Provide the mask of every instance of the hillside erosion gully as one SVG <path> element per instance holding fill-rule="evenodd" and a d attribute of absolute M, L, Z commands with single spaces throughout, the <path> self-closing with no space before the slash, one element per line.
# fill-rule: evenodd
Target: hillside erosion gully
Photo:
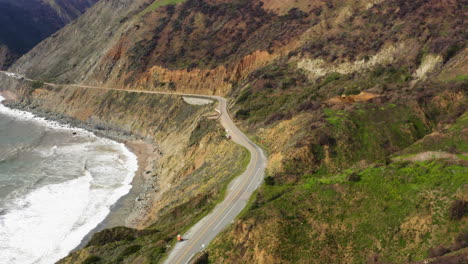
<path fill-rule="evenodd" d="M 227 110 L 227 100 L 220 96 L 153 91 L 112 88 L 81 85 L 75 84 L 65 84 L 43 83 L 50 86 L 75 87 L 89 89 L 112 90 L 136 93 L 157 94 L 163 94 L 187 96 L 194 96 L 217 100 L 220 114 L 219 120 L 221 124 L 228 132 L 234 142 L 246 148 L 251 154 L 250 162 L 244 172 L 230 183 L 225 199 L 220 203 L 206 216 L 197 223 L 186 233 L 182 235 L 183 241 L 176 244 L 169 254 L 164 263 L 171 264 L 183 264 L 188 263 L 198 252 L 203 251 L 208 244 L 227 226 L 234 221 L 237 216 L 245 206 L 253 193 L 263 181 L 265 169 L 267 164 L 267 159 L 262 149 L 250 140 L 234 123 Z M 0 71 L 2 73 L 12 78 L 34 82 L 35 80 L 10 72 Z"/>

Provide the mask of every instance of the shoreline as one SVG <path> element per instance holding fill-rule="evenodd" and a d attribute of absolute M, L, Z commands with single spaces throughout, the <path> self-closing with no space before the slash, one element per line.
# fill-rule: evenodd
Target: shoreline
<path fill-rule="evenodd" d="M 60 124 L 85 130 L 94 134 L 98 137 L 106 138 L 115 142 L 124 144 L 127 149 L 137 157 L 138 168 L 130 184 L 131 188 L 128 193 L 119 198 L 109 209 L 110 211 L 103 221 L 102 221 L 93 229 L 89 231 L 87 235 L 83 237 L 79 245 L 69 252 L 68 254 L 85 247 L 94 234 L 103 230 L 119 226 L 124 226 L 134 228 L 139 225 L 139 216 L 143 214 L 142 210 L 146 208 L 145 203 L 145 199 L 140 196 L 148 190 L 157 191 L 153 179 L 156 175 L 152 174 L 151 167 L 160 157 L 160 153 L 155 144 L 135 135 L 133 135 L 126 131 L 113 129 L 102 125 L 81 121 L 55 113 L 22 104 L 15 101 L 15 95 L 3 93 L 0 93 L 5 99 L 2 103 L 9 108 L 28 112 L 46 120 L 56 122 Z M 147 179 L 152 179 L 153 184 L 148 186 Z"/>
<path fill-rule="evenodd" d="M 140 140 L 130 140 L 132 141 L 122 142 L 137 158 L 138 162 L 138 169 L 133 178 L 130 191 L 125 195 L 119 198 L 119 199 L 110 209 L 109 213 L 104 220 L 100 223 L 83 238 L 79 246 L 78 246 L 69 253 L 85 247 L 95 233 L 111 228 L 122 226 L 133 228 L 138 224 L 138 217 L 141 213 L 139 208 L 135 205 L 139 200 L 145 186 L 145 176 L 148 175 L 148 165 L 151 165 L 151 161 L 157 160 L 154 155 L 155 154 L 154 145 Z M 133 220 L 137 223 L 128 223 Z"/>

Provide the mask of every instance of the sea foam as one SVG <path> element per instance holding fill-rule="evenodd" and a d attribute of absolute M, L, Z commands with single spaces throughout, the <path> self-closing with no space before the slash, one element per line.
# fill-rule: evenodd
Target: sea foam
<path fill-rule="evenodd" d="M 106 218 L 114 204 L 131 189 L 131 182 L 138 168 L 137 157 L 122 144 L 103 138 L 96 137 L 93 133 L 80 129 L 45 120 L 25 111 L 9 109 L 0 103 L 0 113 L 23 120 L 37 122 L 52 129 L 66 129 L 81 132 L 93 137 L 92 143 L 65 147 L 54 147 L 53 151 L 58 153 L 64 151 L 82 153 L 87 156 L 83 174 L 60 183 L 45 185 L 33 190 L 25 195 L 8 202 L 7 208 L 0 208 L 4 213 L 0 215 L 0 263 L 19 264 L 47 264 L 54 263 L 62 258 L 79 245 L 84 237 Z M 0 95 L 0 102 L 4 100 Z"/>

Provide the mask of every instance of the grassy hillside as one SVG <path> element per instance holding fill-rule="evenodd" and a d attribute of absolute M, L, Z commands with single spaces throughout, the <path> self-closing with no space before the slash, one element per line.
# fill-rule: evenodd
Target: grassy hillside
<path fill-rule="evenodd" d="M 230 94 L 236 99 L 231 109 L 246 131 L 269 152 L 268 178 L 234 225 L 218 238 L 207 252 L 210 263 L 406 263 L 426 260 L 430 263 L 463 263 L 467 261 L 468 211 L 467 194 L 468 137 L 466 80 L 458 75 L 465 62 L 463 53 L 459 52 L 425 80 L 417 80 L 414 73 L 422 61 L 404 60 L 349 74 L 333 72 L 318 78 L 311 78 L 306 70 L 298 69 L 289 61 L 280 61 L 255 71 Z"/>
<path fill-rule="evenodd" d="M 229 99 L 229 110 L 241 128 L 269 154 L 266 181 L 239 219 L 216 240 L 207 252 L 209 261 L 215 263 L 404 263 L 423 261 L 438 263 L 460 263 L 466 257 L 467 211 L 467 106 L 466 39 L 463 2 L 452 0 L 379 1 L 375 0 L 288 1 L 256 0 L 189 0 L 183 1 L 122 0 L 118 1 L 101 1 L 75 22 L 25 55 L 13 66 L 13 70 L 34 78 L 62 83 L 81 83 L 112 87 L 223 95 Z M 218 145 L 220 128 L 214 122 L 203 122 L 192 116 L 195 112 L 176 101 L 116 93 L 99 94 L 78 90 L 71 95 L 64 90 L 32 89 L 29 93 L 37 107 L 65 113 L 86 121 L 98 116 L 100 121 L 129 129 L 133 133 L 142 133 L 171 150 L 171 144 L 181 144 L 178 152 L 161 162 L 156 172 L 180 180 L 174 190 L 192 190 L 175 201 L 163 200 L 169 207 L 146 212 L 155 220 L 142 231 L 119 228 L 98 233 L 89 246 L 70 255 L 63 263 L 154 263 L 160 260 L 175 231 L 187 228 L 219 200 L 229 175 L 229 167 L 241 168 L 243 164 L 239 149 Z M 224 151 L 222 158 L 206 155 L 208 147 L 211 152 Z M 177 126 L 173 119 L 188 121 Z"/>
<path fill-rule="evenodd" d="M 239 258 L 248 263 L 404 263 L 436 256 L 435 247 L 441 245 L 449 251 L 466 247 L 466 237 L 468 233 L 465 220 L 461 220 L 452 213 L 466 191 L 462 186 L 468 183 L 466 167 L 443 162 L 432 161 L 409 164 L 396 163 L 359 170 L 349 170 L 342 174 L 305 175 L 297 185 L 269 185 L 262 187 L 246 213 L 242 216 L 233 233 L 224 234 L 210 249 L 210 258 L 216 263 L 238 263 Z"/>

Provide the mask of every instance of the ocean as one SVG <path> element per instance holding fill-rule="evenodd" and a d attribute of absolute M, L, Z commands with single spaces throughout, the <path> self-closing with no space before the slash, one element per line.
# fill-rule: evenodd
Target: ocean
<path fill-rule="evenodd" d="M 61 259 L 78 246 L 84 237 L 106 218 L 111 208 L 119 199 L 130 191 L 132 180 L 138 168 L 136 156 L 122 144 L 108 139 L 98 137 L 82 129 L 73 128 L 37 117 L 30 113 L 7 108 L 1 104 L 3 99 L 0 95 L 0 263 L 13 264 L 51 264 Z"/>

